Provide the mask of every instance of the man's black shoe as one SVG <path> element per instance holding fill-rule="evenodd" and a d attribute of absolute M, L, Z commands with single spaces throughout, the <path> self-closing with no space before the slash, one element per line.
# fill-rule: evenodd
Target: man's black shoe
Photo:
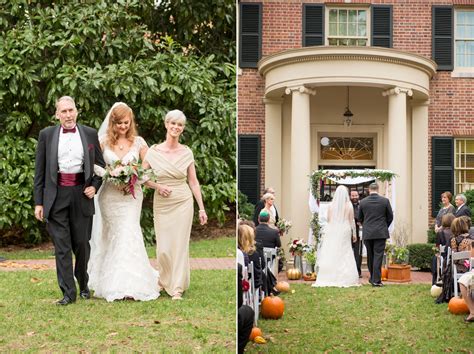
<path fill-rule="evenodd" d="M 67 297 L 64 297 L 64 298 L 56 302 L 56 305 L 61 306 L 65 306 L 73 303 L 75 302 Z"/>
<path fill-rule="evenodd" d="M 383 287 L 384 285 L 384 284 L 380 282 L 381 283 L 371 283 L 373 287 Z"/>
<path fill-rule="evenodd" d="M 80 291 L 80 297 L 83 299 L 90 299 L 91 296 L 90 291 L 91 290 L 88 289 Z"/>

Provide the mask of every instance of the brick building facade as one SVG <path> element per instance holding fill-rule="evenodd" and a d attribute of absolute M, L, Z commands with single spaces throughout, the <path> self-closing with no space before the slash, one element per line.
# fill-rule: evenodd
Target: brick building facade
<path fill-rule="evenodd" d="M 326 166 L 390 169 L 397 173 L 397 202 L 399 219 L 411 230 L 411 242 L 425 242 L 428 225 L 437 210 L 440 192 L 447 190 L 457 193 L 474 188 L 474 118 L 472 100 L 474 85 L 474 0 L 437 1 L 433 0 L 394 0 L 286 1 L 264 0 L 239 2 L 238 47 L 239 52 L 238 95 L 239 172 L 239 187 L 254 203 L 265 186 L 272 185 L 276 188 L 278 204 L 285 218 L 296 221 L 295 232 L 304 237 L 309 215 L 307 210 L 308 175 L 312 170 Z M 370 156 L 361 159 L 341 152 L 339 157 L 328 157 L 319 140 L 326 135 L 329 139 L 349 142 L 355 151 L 360 148 L 355 140 L 370 141 L 373 147 Z M 350 124 L 344 124 L 343 113 L 348 106 L 353 114 Z"/>

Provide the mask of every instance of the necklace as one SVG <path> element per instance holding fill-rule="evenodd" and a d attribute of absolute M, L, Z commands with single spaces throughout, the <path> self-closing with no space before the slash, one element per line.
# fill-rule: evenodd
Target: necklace
<path fill-rule="evenodd" d="M 123 150 L 124 146 L 123 145 L 119 145 L 119 149 L 122 150 Z"/>

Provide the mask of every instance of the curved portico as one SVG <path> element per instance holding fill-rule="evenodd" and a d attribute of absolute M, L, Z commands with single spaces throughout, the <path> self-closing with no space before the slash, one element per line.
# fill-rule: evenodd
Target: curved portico
<path fill-rule="evenodd" d="M 398 230 L 405 229 L 411 236 L 410 242 L 424 242 L 428 220 L 428 148 L 428 109 L 430 80 L 435 73 L 436 63 L 418 55 L 390 49 L 371 47 L 308 47 L 280 52 L 263 58 L 259 63 L 259 71 L 265 80 L 265 184 L 274 186 L 280 197 L 278 201 L 283 215 L 293 221 L 292 237 L 306 237 L 308 230 L 309 211 L 307 206 L 309 173 L 320 165 L 319 144 L 319 134 L 338 134 L 343 136 L 374 135 L 377 148 L 372 166 L 393 170 L 397 175 L 395 204 Z M 342 116 L 346 98 L 346 87 L 351 87 L 354 121 L 351 126 L 344 126 Z M 349 161 L 340 161 L 342 166 Z"/>

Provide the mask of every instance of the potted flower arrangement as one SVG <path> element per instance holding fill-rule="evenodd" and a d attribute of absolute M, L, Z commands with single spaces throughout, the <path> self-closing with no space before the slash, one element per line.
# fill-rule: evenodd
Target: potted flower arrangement
<path fill-rule="evenodd" d="M 287 272 L 288 279 L 299 279 L 303 273 L 302 258 L 303 253 L 306 246 L 307 246 L 306 242 L 302 239 L 296 239 L 290 241 L 289 246 L 289 251 L 294 258 L 293 267 L 292 269 L 288 269 Z"/>
<path fill-rule="evenodd" d="M 387 280 L 395 282 L 407 282 L 411 281 L 411 267 L 409 264 L 409 252 L 406 246 L 408 237 L 408 234 L 404 225 L 399 225 L 398 229 L 392 234 L 393 244 L 387 244 L 386 248 L 386 252 L 388 259 L 388 271 Z"/>

